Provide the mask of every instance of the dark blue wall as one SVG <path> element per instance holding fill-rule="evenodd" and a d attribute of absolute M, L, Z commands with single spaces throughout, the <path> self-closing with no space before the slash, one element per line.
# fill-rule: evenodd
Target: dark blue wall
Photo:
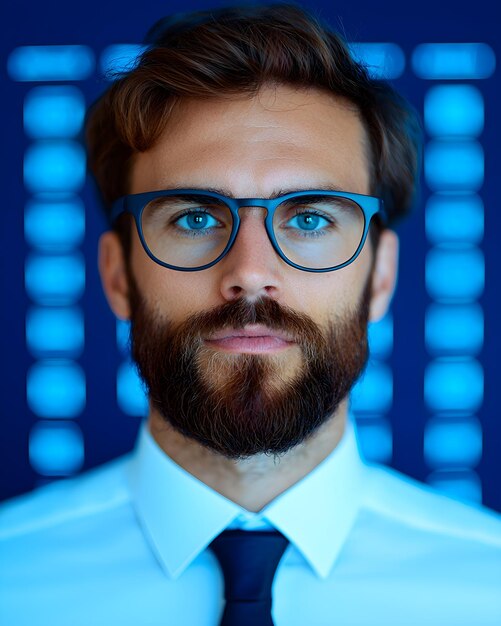
<path fill-rule="evenodd" d="M 93 50 L 98 60 L 103 49 L 114 43 L 140 43 L 149 26 L 164 14 L 227 4 L 188 1 L 163 3 L 151 1 L 53 2 L 10 1 L 4 5 L 0 43 L 2 54 L 2 152 L 3 220 L 0 232 L 1 268 L 0 347 L 2 375 L 0 379 L 0 418 L 3 424 L 0 445 L 0 497 L 6 498 L 28 490 L 55 477 L 35 471 L 28 455 L 30 432 L 39 419 L 27 402 L 25 377 L 36 360 L 25 341 L 26 310 L 33 304 L 25 289 L 25 261 L 31 250 L 24 236 L 24 208 L 32 196 L 23 179 L 23 160 L 32 140 L 26 136 L 23 124 L 23 108 L 27 92 L 39 83 L 16 82 L 7 71 L 7 59 L 15 48 L 28 45 L 83 44 Z M 423 179 L 419 204 L 413 216 L 397 229 L 401 238 L 401 260 L 399 284 L 393 305 L 393 350 L 386 360 L 393 374 L 393 394 L 385 419 L 392 429 L 392 452 L 383 461 L 424 482 L 434 469 L 423 452 L 426 427 L 437 412 L 424 400 L 424 373 L 433 357 L 425 343 L 425 313 L 432 300 L 425 279 L 425 258 L 431 246 L 425 231 L 424 209 L 432 191 Z M 484 311 L 484 344 L 474 356 L 484 369 L 483 399 L 478 409 L 450 410 L 447 419 L 479 418 L 482 439 L 481 457 L 473 462 L 445 464 L 441 470 L 476 475 L 480 479 L 482 503 L 501 511 L 501 492 L 499 488 L 501 429 L 497 404 L 497 358 L 501 343 L 499 323 L 498 273 L 501 257 L 496 235 L 500 225 L 497 166 L 501 125 L 498 114 L 500 87 L 497 71 L 486 78 L 451 81 L 476 86 L 484 98 L 485 126 L 479 138 L 484 151 L 485 173 L 479 193 L 485 206 L 485 235 L 479 245 L 485 257 L 485 287 L 477 299 Z M 487 3 L 413 3 L 404 7 L 402 3 L 330 2 L 304 2 L 341 30 L 350 42 L 392 42 L 399 45 L 406 57 L 406 70 L 393 82 L 422 112 L 425 96 L 436 81 L 420 78 L 413 70 L 411 61 L 417 45 L 429 42 L 484 42 L 500 57 L 499 22 Z M 80 193 L 86 207 L 86 235 L 80 247 L 86 259 L 86 288 L 79 302 L 85 317 L 85 348 L 77 359 L 86 376 L 86 404 L 76 420 L 85 440 L 85 455 L 82 471 L 131 449 L 140 419 L 124 413 L 116 402 L 116 372 L 124 357 L 117 347 L 115 321 L 102 295 L 95 261 L 98 235 L 106 227 L 89 182 Z M 73 82 L 84 94 L 88 104 L 109 85 L 97 69 L 85 81 Z"/>

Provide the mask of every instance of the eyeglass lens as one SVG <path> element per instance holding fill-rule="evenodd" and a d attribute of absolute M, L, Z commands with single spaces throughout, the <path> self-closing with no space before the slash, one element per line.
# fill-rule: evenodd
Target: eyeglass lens
<path fill-rule="evenodd" d="M 273 216 L 273 229 L 277 243 L 283 254 L 293 263 L 311 269 L 322 269 L 340 265 L 349 260 L 357 250 L 364 232 L 364 213 L 358 204 L 348 198 L 328 196 L 312 195 L 288 199 L 278 205 Z M 225 248 L 231 236 L 233 219 L 230 209 L 224 201 L 209 196 L 181 195 L 157 197 L 146 205 L 142 213 L 142 227 L 144 240 L 154 257 L 170 265 L 186 268 L 194 268 L 208 264 L 218 258 Z"/>

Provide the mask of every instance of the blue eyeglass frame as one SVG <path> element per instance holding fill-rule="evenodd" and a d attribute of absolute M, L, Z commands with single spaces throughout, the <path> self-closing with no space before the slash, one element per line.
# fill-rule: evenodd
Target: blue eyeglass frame
<path fill-rule="evenodd" d="M 382 200 L 376 197 L 355 193 L 341 191 L 307 190 L 288 193 L 274 198 L 231 198 L 218 193 L 201 189 L 190 189 L 178 188 L 126 195 L 116 200 L 112 205 L 111 218 L 112 224 L 122 213 L 129 213 L 133 215 L 138 233 L 144 250 L 153 261 L 160 265 L 170 269 L 181 271 L 199 271 L 210 268 L 221 260 L 230 250 L 237 236 L 240 225 L 239 209 L 243 207 L 265 208 L 267 212 L 264 222 L 268 237 L 275 251 L 284 262 L 299 270 L 316 273 L 320 273 L 338 270 L 352 263 L 359 255 L 366 241 L 371 220 L 375 215 L 379 215 L 385 225 L 387 221 L 387 214 Z M 316 269 L 304 267 L 293 262 L 284 255 L 275 237 L 273 226 L 273 216 L 276 209 L 281 203 L 287 200 L 315 195 L 347 198 L 356 203 L 362 210 L 364 217 L 364 231 L 357 249 L 350 259 L 341 264 L 332 267 Z M 165 197 L 181 195 L 199 196 L 205 198 L 213 198 L 226 203 L 231 211 L 233 221 L 231 234 L 226 246 L 220 255 L 212 262 L 201 266 L 190 268 L 171 265 L 155 257 L 148 247 L 143 234 L 141 216 L 146 205 L 152 200 L 158 197 Z"/>

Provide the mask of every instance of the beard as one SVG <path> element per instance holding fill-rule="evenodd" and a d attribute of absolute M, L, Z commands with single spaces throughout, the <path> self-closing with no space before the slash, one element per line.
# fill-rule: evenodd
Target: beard
<path fill-rule="evenodd" d="M 267 297 L 251 302 L 243 298 L 194 314 L 178 325 L 149 308 L 130 271 L 129 278 L 131 312 L 131 349 L 141 377 L 147 388 L 151 405 L 173 429 L 206 448 L 228 459 L 241 460 L 260 453 L 279 457 L 307 440 L 332 417 L 365 368 L 368 357 L 367 332 L 370 297 L 370 279 L 368 280 L 357 308 L 330 320 L 324 332 L 307 314 L 297 312 Z M 296 344 L 278 353 L 268 354 L 229 353 L 215 350 L 206 345 L 204 340 L 223 328 L 241 329 L 248 324 L 262 324 L 269 328 L 287 332 Z"/>

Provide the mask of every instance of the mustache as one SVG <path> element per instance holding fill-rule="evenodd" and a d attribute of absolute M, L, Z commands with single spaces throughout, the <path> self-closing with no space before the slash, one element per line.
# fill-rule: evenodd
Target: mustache
<path fill-rule="evenodd" d="M 322 342 L 323 338 L 322 332 L 310 316 L 295 311 L 290 307 L 280 304 L 275 300 L 263 296 L 253 302 L 243 298 L 229 302 L 195 314 L 191 316 L 177 327 L 175 334 L 184 337 L 185 342 L 202 343 L 204 337 L 214 332 L 228 328 L 239 330 L 250 324 L 262 324 L 273 330 L 285 331 L 299 344 L 305 346 L 313 344 L 317 345 Z"/>

